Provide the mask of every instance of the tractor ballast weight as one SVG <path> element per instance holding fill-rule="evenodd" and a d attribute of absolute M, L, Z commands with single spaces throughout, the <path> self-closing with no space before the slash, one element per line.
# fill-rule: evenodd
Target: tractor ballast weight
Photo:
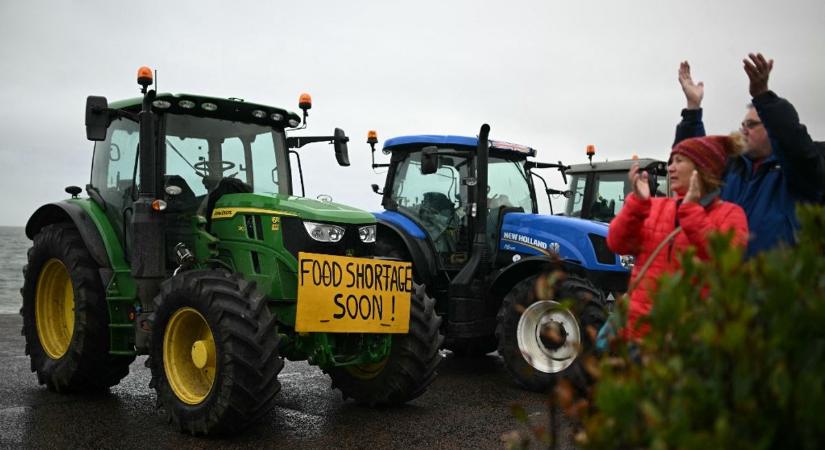
<path fill-rule="evenodd" d="M 373 167 L 388 167 L 382 202 L 385 210 L 375 214 L 379 227 L 376 253 L 412 261 L 416 279 L 426 286 L 444 320 L 445 347 L 460 355 L 478 355 L 498 349 L 515 381 L 528 389 L 541 390 L 548 388 L 555 377 L 572 372 L 580 349 L 589 345 L 589 337 L 582 324 L 595 328 L 604 317 L 606 294 L 625 291 L 629 273 L 621 258 L 606 247 L 606 225 L 584 220 L 537 214 L 536 190 L 530 180 L 532 168 L 555 168 L 564 173 L 566 166 L 560 163 L 536 163 L 527 159 L 537 154 L 533 148 L 488 139 L 489 127 L 484 124 L 477 137 L 431 135 L 403 136 L 386 140 L 383 151 L 391 156 L 390 164 L 373 163 Z M 545 331 L 547 320 L 570 328 L 570 339 L 554 347 L 539 339 Z M 561 307 L 559 292 L 574 299 L 574 305 L 569 310 Z M 377 139 L 372 131 L 368 140 L 373 149 Z M 533 311 L 532 315 L 521 317 L 522 311 Z"/>
<path fill-rule="evenodd" d="M 231 434 L 262 418 L 273 406 L 284 358 L 309 361 L 331 376 L 333 387 L 360 403 L 371 405 L 404 403 L 422 394 L 435 376 L 441 338 L 433 300 L 412 280 L 410 263 L 374 258 L 376 219 L 369 213 L 348 206 L 293 196 L 291 162 L 301 158 L 295 150 L 310 142 L 332 142 L 339 165 L 349 165 L 345 133 L 337 128 L 331 136 L 286 136 L 286 132 L 300 129 L 301 116 L 279 108 L 244 101 L 185 94 L 159 94 L 150 89 L 152 72 L 143 67 L 137 77 L 144 96 L 109 104 L 103 96 L 87 98 L 86 136 L 96 143 L 88 198 L 79 198 L 79 187 L 66 188 L 73 198 L 39 207 L 26 225 L 26 235 L 34 241 L 24 273 L 22 317 L 26 348 L 39 381 L 55 391 L 95 391 L 119 384 L 137 354 L 147 354 L 159 406 L 181 431 L 196 434 Z M 375 283 L 371 277 L 355 278 L 355 274 L 379 273 L 392 274 L 393 283 Z M 305 93 L 299 102 L 305 119 L 312 100 Z M 349 273 L 354 283 L 340 282 Z"/>

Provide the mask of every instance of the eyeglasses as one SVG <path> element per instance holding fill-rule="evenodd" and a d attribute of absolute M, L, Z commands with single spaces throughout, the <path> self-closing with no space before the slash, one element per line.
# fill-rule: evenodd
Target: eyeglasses
<path fill-rule="evenodd" d="M 741 129 L 746 129 L 750 130 L 762 125 L 762 121 L 752 120 L 746 120 L 741 123 Z"/>

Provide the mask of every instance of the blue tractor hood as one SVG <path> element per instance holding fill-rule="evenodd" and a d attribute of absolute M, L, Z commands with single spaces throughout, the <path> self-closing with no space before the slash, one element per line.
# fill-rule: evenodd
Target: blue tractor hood
<path fill-rule="evenodd" d="M 606 239 L 608 228 L 607 224 L 570 217 L 521 213 L 508 213 L 504 217 L 499 238 L 499 250 L 511 252 L 526 256 L 550 255 L 556 253 L 563 259 L 577 263 L 589 270 L 627 272 L 620 262 L 620 257 L 609 250 Z"/>

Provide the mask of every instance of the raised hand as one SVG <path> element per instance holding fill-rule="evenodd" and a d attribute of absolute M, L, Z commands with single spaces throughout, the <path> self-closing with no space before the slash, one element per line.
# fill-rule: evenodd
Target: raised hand
<path fill-rule="evenodd" d="M 701 186 L 699 180 L 698 172 L 695 169 L 692 173 L 689 183 L 689 188 L 683 200 L 683 203 L 698 202 L 702 194 L 701 190 Z"/>
<path fill-rule="evenodd" d="M 750 80 L 749 90 L 752 97 L 755 97 L 769 90 L 768 85 L 769 76 L 773 66 L 774 60 L 768 60 L 760 53 L 755 54 L 750 53 L 746 59 L 743 59 L 744 69 Z"/>
<path fill-rule="evenodd" d="M 704 86 L 703 82 L 695 83 L 692 78 L 690 68 L 688 61 L 683 61 L 680 65 L 678 79 L 687 100 L 687 109 L 700 109 L 704 93 Z"/>
<path fill-rule="evenodd" d="M 638 163 L 634 163 L 629 171 L 628 175 L 631 185 L 633 188 L 633 193 L 641 199 L 646 200 L 650 198 L 650 192 L 649 177 L 646 171 L 639 173 L 639 167 Z"/>

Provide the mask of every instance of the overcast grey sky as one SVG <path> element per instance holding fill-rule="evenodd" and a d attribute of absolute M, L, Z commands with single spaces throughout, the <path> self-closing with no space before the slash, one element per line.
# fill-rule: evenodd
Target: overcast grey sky
<path fill-rule="evenodd" d="M 531 145 L 539 150 L 539 160 L 583 163 L 585 145 L 596 144 L 599 159 L 621 159 L 634 154 L 666 158 L 684 100 L 676 79 L 679 60 L 690 60 L 696 80 L 705 81 L 705 119 L 709 133 L 727 133 L 737 127 L 749 97 L 741 60 L 749 51 L 761 51 L 776 60 L 770 87 L 793 102 L 815 139 L 825 140 L 825 62 L 825 2 L 819 1 L 522 1 L 362 1 L 266 2 L 168 1 L 158 2 L 0 0 L 0 168 L 0 225 L 22 225 L 39 205 L 66 197 L 64 186 L 87 184 L 93 144 L 85 140 L 83 111 L 86 95 L 105 95 L 110 101 L 137 95 L 136 69 L 143 64 L 158 70 L 159 90 L 241 98 L 297 111 L 298 94 L 309 91 L 314 101 L 306 134 L 328 134 L 338 125 L 350 135 L 350 168 L 337 167 L 330 146 L 320 143 L 301 149 L 309 196 L 327 192 L 336 201 L 372 210 L 381 208 L 368 184 L 384 181 L 370 169 L 366 130 L 378 129 L 380 142 L 392 136 L 423 133 L 475 135 L 483 122 L 491 124 L 491 137 Z M 554 185 L 563 185 L 553 173 Z"/>

